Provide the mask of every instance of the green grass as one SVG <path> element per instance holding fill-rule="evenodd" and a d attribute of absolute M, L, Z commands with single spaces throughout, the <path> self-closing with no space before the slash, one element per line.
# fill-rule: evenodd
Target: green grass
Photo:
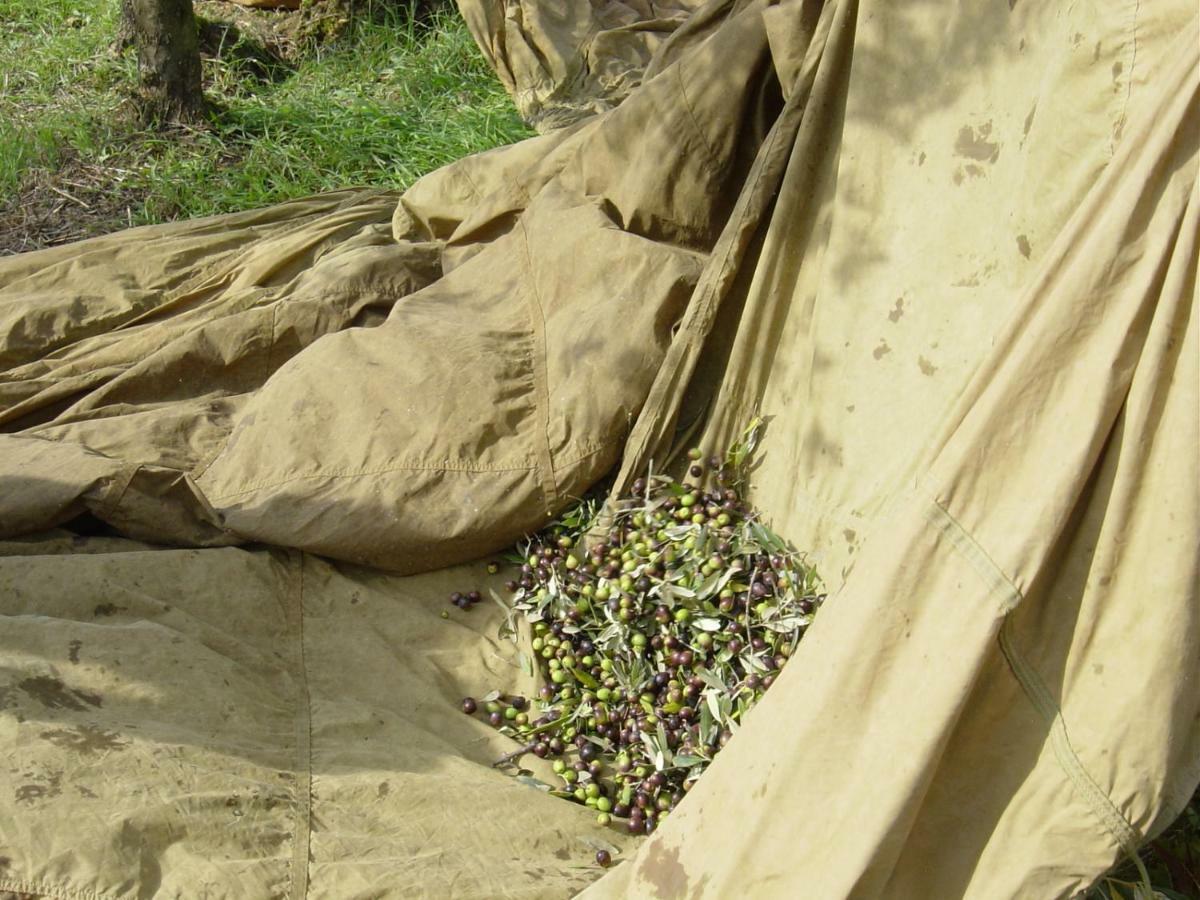
<path fill-rule="evenodd" d="M 207 92 L 218 108 L 211 129 L 153 134 L 134 125 L 127 101 L 137 76 L 131 55 L 116 57 L 108 50 L 116 31 L 117 0 L 0 0 L 0 203 L 11 200 L 34 175 L 52 173 L 68 161 L 88 168 L 88 184 L 66 188 L 86 206 L 91 194 L 105 191 L 104 172 L 132 202 L 126 217 L 111 227 L 238 210 L 354 184 L 403 188 L 428 171 L 468 154 L 529 135 L 458 17 L 445 10 L 416 25 L 406 8 L 359 16 L 341 38 L 310 50 L 287 76 L 273 82 L 255 79 L 235 62 L 211 60 L 206 63 Z"/>

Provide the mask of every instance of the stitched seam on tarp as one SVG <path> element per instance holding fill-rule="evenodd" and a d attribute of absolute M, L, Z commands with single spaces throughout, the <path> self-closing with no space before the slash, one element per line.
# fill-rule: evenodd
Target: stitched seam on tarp
<path fill-rule="evenodd" d="M 559 466 L 564 467 L 574 465 L 605 451 L 613 446 L 624 442 L 624 438 L 620 436 L 617 437 L 601 443 L 575 457 L 559 461 Z"/>
<path fill-rule="evenodd" d="M 1013 673 L 1029 701 L 1050 725 L 1051 745 L 1059 764 L 1091 810 L 1124 851 L 1132 857 L 1136 857 L 1141 841 L 1139 833 L 1121 813 L 1105 792 L 1097 785 L 1079 759 L 1070 741 L 1061 710 L 1036 672 L 1017 649 L 1011 635 L 1011 619 L 1007 617 L 999 633 L 1000 647 Z"/>
<path fill-rule="evenodd" d="M 66 900 L 109 900 L 109 898 L 116 898 L 117 894 L 101 894 L 92 891 L 70 888 L 51 886 L 31 881 L 19 881 L 7 879 L 0 879 L 0 890 L 36 895 L 52 898 L 66 898 Z"/>
<path fill-rule="evenodd" d="M 706 155 L 705 163 L 711 174 L 719 175 L 722 168 L 719 159 L 709 143 L 702 129 L 694 112 L 682 78 L 682 66 L 677 62 L 674 66 L 677 85 L 680 99 L 697 138 Z"/>
<path fill-rule="evenodd" d="M 544 497 L 544 509 L 547 515 L 551 515 L 559 499 L 549 433 L 549 403 L 548 353 L 544 309 L 538 294 L 527 227 L 523 220 L 519 223 L 521 229 L 525 266 L 528 277 L 528 299 L 533 345 L 533 356 L 531 362 L 535 393 L 534 399 L 536 427 L 540 437 L 536 448 L 539 459 L 539 478 Z"/>
<path fill-rule="evenodd" d="M 985 583 L 991 595 L 1002 594 L 1001 610 L 1007 614 L 1020 603 L 1023 595 L 986 552 L 950 513 L 935 500 L 931 499 L 925 506 L 925 519 L 948 539 L 958 554 L 967 561 Z"/>
<path fill-rule="evenodd" d="M 100 509 L 105 513 L 111 515 L 115 513 L 129 489 L 135 476 L 144 466 L 140 464 L 127 464 L 123 467 L 124 471 L 114 477 L 113 482 L 105 492 L 105 496 L 100 502 Z M 120 485 L 119 490 L 116 486 L 122 477 L 124 483 Z"/>
<path fill-rule="evenodd" d="M 487 474 L 505 472 L 521 472 L 534 470 L 538 467 L 532 464 L 504 467 L 476 467 L 446 464 L 421 465 L 405 464 L 372 469 L 352 470 L 295 475 L 278 481 L 257 483 L 246 488 L 210 497 L 212 503 L 270 488 L 282 486 L 296 481 L 326 478 L 333 479 L 354 478 L 403 471 L 417 472 L 422 471 L 468 474 Z"/>
<path fill-rule="evenodd" d="M 990 588 L 1008 594 L 1006 617 L 999 633 L 1001 651 L 1028 700 L 1050 726 L 1051 746 L 1060 767 L 1094 814 L 1126 853 L 1135 857 L 1141 841 L 1139 834 L 1091 777 L 1079 759 L 1070 741 L 1061 710 L 1036 672 L 1018 651 L 1011 637 L 1011 619 L 1008 615 L 1022 599 L 1022 595 L 986 552 L 941 505 L 934 502 L 926 506 L 926 519 L 949 539 L 958 553 L 967 560 Z"/>
<path fill-rule="evenodd" d="M 292 554 L 296 573 L 296 589 L 289 610 L 289 618 L 294 617 L 290 631 L 295 635 L 296 647 L 295 665 L 298 688 L 296 730 L 297 774 L 300 780 L 296 787 L 298 805 L 296 825 L 293 840 L 293 854 L 290 868 L 288 893 L 292 900 L 305 900 L 308 888 L 308 872 L 311 844 L 312 798 L 312 715 L 304 646 L 304 570 L 305 558 L 303 554 Z"/>
<path fill-rule="evenodd" d="M 1131 98 L 1137 54 L 1137 27 L 1140 10 L 1140 0 L 1133 0 L 1129 25 L 1127 31 L 1130 47 L 1128 66 L 1127 84 L 1120 114 L 1116 121 L 1116 130 L 1122 131 L 1127 120 L 1129 104 Z M 1117 140 L 1115 136 L 1110 142 L 1110 160 L 1116 151 Z"/>

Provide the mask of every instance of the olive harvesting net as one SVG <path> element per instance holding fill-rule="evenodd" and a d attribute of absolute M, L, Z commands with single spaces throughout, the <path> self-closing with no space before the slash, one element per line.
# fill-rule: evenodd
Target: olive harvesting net
<path fill-rule="evenodd" d="M 620 819 L 631 834 L 649 834 L 675 808 L 786 664 L 824 599 L 819 576 L 803 555 L 774 533 L 743 500 L 740 492 L 761 425 L 757 418 L 723 459 L 691 449 L 684 481 L 652 472 L 634 482 L 630 493 L 602 508 L 585 500 L 536 535 L 525 539 L 507 561 L 520 571 L 504 585 L 510 595 L 501 632 L 515 641 L 524 626 L 532 636 L 521 658 L 529 670 L 536 664 L 541 684 L 536 699 L 494 691 L 461 701 L 464 713 L 481 715 L 521 745 L 497 764 L 517 764 L 525 752 L 550 760 L 561 784 L 555 788 L 524 776 L 553 794 L 594 808 L 599 826 Z M 451 594 L 451 603 L 464 610 L 483 596 L 476 591 Z"/>

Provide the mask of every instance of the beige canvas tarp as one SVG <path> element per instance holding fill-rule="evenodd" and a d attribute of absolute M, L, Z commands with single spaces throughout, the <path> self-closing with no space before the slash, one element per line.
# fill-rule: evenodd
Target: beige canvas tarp
<path fill-rule="evenodd" d="M 552 4 L 533 0 L 458 0 L 458 7 L 478 45 L 525 120 L 540 131 L 554 130 L 616 106 L 640 83 L 657 52 L 663 51 L 664 41 L 686 22 L 691 35 L 724 18 L 731 4 L 724 2 L 707 5 L 717 16 L 692 16 L 702 5 L 700 0 L 607 0 L 561 0 Z"/>
<path fill-rule="evenodd" d="M 643 83 L 611 112 L 435 172 L 402 196 L 354 190 L 242 214 L 144 229 L 0 261 L 0 730 L 0 889 L 53 897 L 567 897 L 598 878 L 592 848 L 611 844 L 625 862 L 587 891 L 605 897 L 1070 897 L 1176 815 L 1200 780 L 1200 388 L 1197 283 L 1198 24 L 1191 4 L 1107 3 L 1084 10 L 1022 0 L 957 7 L 860 3 L 709 4 L 658 49 Z M 769 418 L 753 498 L 779 531 L 814 554 L 831 596 L 795 660 L 678 812 L 641 846 L 489 765 L 506 742 L 454 709 L 462 694 L 530 684 L 494 631 L 500 608 L 440 619 L 446 592 L 490 583 L 477 559 L 533 527 L 615 465 L 623 481 L 685 439 L 720 448 L 755 410 Z"/>

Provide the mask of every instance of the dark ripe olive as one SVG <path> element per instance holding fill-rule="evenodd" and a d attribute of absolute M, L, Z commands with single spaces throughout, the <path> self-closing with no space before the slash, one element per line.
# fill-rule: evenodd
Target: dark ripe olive
<path fill-rule="evenodd" d="M 780 669 L 786 665 L 788 658 L 782 654 L 778 654 L 772 659 L 777 669 Z"/>
<path fill-rule="evenodd" d="M 503 724 L 504 720 L 503 715 L 498 712 L 490 713 L 488 717 L 489 724 L 494 727 L 498 727 Z"/>
<path fill-rule="evenodd" d="M 767 586 L 761 581 L 756 581 L 751 588 L 751 593 L 753 597 L 760 599 L 766 596 L 767 592 Z"/>
<path fill-rule="evenodd" d="M 742 641 L 737 638 L 733 638 L 726 644 L 726 648 L 735 655 L 740 653 L 743 647 Z"/>
<path fill-rule="evenodd" d="M 702 466 L 698 465 L 692 465 L 689 469 L 689 474 L 693 477 L 698 478 L 702 476 L 704 471 Z"/>
<path fill-rule="evenodd" d="M 565 749 L 565 743 L 560 739 L 556 737 L 548 742 L 549 750 L 555 755 L 561 754 Z"/>
<path fill-rule="evenodd" d="M 669 649 L 674 649 L 679 647 L 679 640 L 673 635 L 669 635 L 664 638 L 664 646 Z"/>
<path fill-rule="evenodd" d="M 644 478 L 638 478 L 633 482 L 632 491 L 635 495 L 641 495 L 645 493 L 646 486 L 646 482 Z"/>
<path fill-rule="evenodd" d="M 680 665 L 680 651 L 673 651 L 668 654 L 667 660 L 669 665 L 673 667 L 676 667 Z"/>
<path fill-rule="evenodd" d="M 474 714 L 477 709 L 477 703 L 472 697 L 467 697 L 462 700 L 461 707 L 463 712 L 467 714 Z"/>
<path fill-rule="evenodd" d="M 751 689 L 756 689 L 760 686 L 761 680 L 757 674 L 752 673 L 745 678 L 745 685 Z"/>
<path fill-rule="evenodd" d="M 762 686 L 763 690 L 769 689 L 774 682 L 775 678 L 775 674 L 771 674 L 764 677 L 762 681 Z"/>
<path fill-rule="evenodd" d="M 578 760 L 571 764 L 571 768 L 576 772 L 581 773 L 588 770 L 588 764 L 582 761 Z"/>
<path fill-rule="evenodd" d="M 708 459 L 708 464 L 711 469 L 717 469 L 721 467 L 721 460 L 718 456 L 714 455 Z"/>
<path fill-rule="evenodd" d="M 737 505 L 735 501 L 725 500 L 721 505 L 722 509 L 727 512 L 732 512 L 736 511 Z"/>
<path fill-rule="evenodd" d="M 650 643 L 651 647 L 656 650 L 662 649 L 663 645 L 663 639 L 661 635 L 656 634 L 651 638 Z"/>
<path fill-rule="evenodd" d="M 527 576 L 533 574 L 534 570 L 532 566 L 528 563 L 524 563 L 521 567 L 521 574 Z"/>
<path fill-rule="evenodd" d="M 651 589 L 652 583 L 649 577 L 642 575 L 635 582 L 635 587 L 639 592 L 644 593 Z"/>
<path fill-rule="evenodd" d="M 588 771 L 595 779 L 603 772 L 603 765 L 598 761 L 594 761 L 588 765 Z M 604 788 L 602 784 L 600 787 L 602 793 L 604 792 Z"/>
<path fill-rule="evenodd" d="M 751 643 L 752 649 L 756 651 L 761 651 L 765 649 L 767 645 L 765 640 L 760 637 L 756 636 L 752 638 Z"/>
<path fill-rule="evenodd" d="M 646 792 L 639 790 L 634 795 L 634 805 L 640 810 L 644 810 L 646 806 L 650 804 L 650 796 Z"/>
<path fill-rule="evenodd" d="M 631 816 L 628 821 L 627 825 L 627 829 L 630 834 L 644 834 L 645 824 L 644 819 L 640 818 L 634 818 Z"/>
<path fill-rule="evenodd" d="M 560 622 L 553 622 L 550 629 L 553 634 L 558 637 L 562 637 L 563 631 L 563 624 Z"/>
<path fill-rule="evenodd" d="M 467 594 L 468 600 L 472 603 L 478 603 L 483 599 L 479 591 L 472 591 Z"/>
<path fill-rule="evenodd" d="M 461 592 L 457 592 L 450 593 L 450 602 L 457 605 L 463 600 L 464 596 Z"/>
<path fill-rule="evenodd" d="M 773 671 L 777 668 L 774 657 L 769 656 L 762 660 L 763 665 L 765 666 L 768 671 Z"/>
<path fill-rule="evenodd" d="M 720 734 L 719 743 L 720 748 L 724 748 L 732 738 L 732 732 L 725 730 Z"/>
<path fill-rule="evenodd" d="M 454 603 L 458 608 L 464 610 L 469 608 L 471 604 L 467 598 L 463 597 Z"/>
<path fill-rule="evenodd" d="M 519 588 L 519 583 L 514 580 L 507 580 L 504 585 L 506 591 L 510 593 L 515 593 Z"/>
<path fill-rule="evenodd" d="M 798 605 L 801 613 L 806 615 L 812 612 L 814 608 L 813 602 L 809 598 L 804 598 L 800 600 Z"/>
<path fill-rule="evenodd" d="M 528 705 L 528 700 L 523 696 L 518 695 L 511 697 L 510 704 L 519 711 L 525 710 Z"/>
<path fill-rule="evenodd" d="M 667 624 L 672 618 L 670 609 L 664 605 L 659 605 L 655 608 L 654 617 L 657 622 L 661 624 Z"/>
<path fill-rule="evenodd" d="M 586 762 L 591 762 L 596 759 L 598 752 L 597 747 L 590 742 L 587 742 L 579 748 L 579 755 L 581 759 Z"/>
<path fill-rule="evenodd" d="M 549 755 L 549 749 L 546 743 L 539 742 L 533 745 L 532 752 L 538 757 L 544 759 Z"/>
<path fill-rule="evenodd" d="M 523 588 L 528 590 L 533 588 L 535 582 L 531 574 L 528 576 L 524 576 L 520 581 L 520 586 Z"/>
<path fill-rule="evenodd" d="M 614 803 L 612 810 L 612 815 L 619 818 L 625 818 L 630 815 L 631 809 L 628 804 L 618 803 Z"/>
<path fill-rule="evenodd" d="M 648 776 L 646 779 L 646 783 L 652 787 L 656 788 L 661 787 L 665 779 L 661 772 L 656 771 Z"/>
<path fill-rule="evenodd" d="M 536 572 L 537 577 L 542 581 L 548 580 L 550 572 L 548 568 L 544 566 L 540 566 Z"/>
<path fill-rule="evenodd" d="M 688 722 L 692 721 L 695 715 L 695 712 L 693 708 L 689 706 L 683 706 L 680 710 L 678 716 L 684 722 Z"/>
<path fill-rule="evenodd" d="M 669 675 L 665 672 L 657 672 L 652 679 L 654 685 L 659 688 L 665 686 L 670 679 Z"/>
<path fill-rule="evenodd" d="M 578 650 L 585 655 L 592 653 L 595 649 L 594 644 L 591 640 L 583 639 L 579 644 Z"/>
<path fill-rule="evenodd" d="M 683 667 L 690 666 L 694 659 L 694 655 L 692 651 L 689 650 L 679 651 L 679 661 L 678 665 Z"/>
<path fill-rule="evenodd" d="M 643 829 L 643 833 L 649 835 L 657 828 L 657 819 L 653 816 L 647 816 L 644 823 Z"/>
<path fill-rule="evenodd" d="M 606 868 L 610 866 L 612 861 L 610 853 L 607 850 L 601 849 L 596 851 L 595 858 L 598 865 L 603 868 Z"/>

